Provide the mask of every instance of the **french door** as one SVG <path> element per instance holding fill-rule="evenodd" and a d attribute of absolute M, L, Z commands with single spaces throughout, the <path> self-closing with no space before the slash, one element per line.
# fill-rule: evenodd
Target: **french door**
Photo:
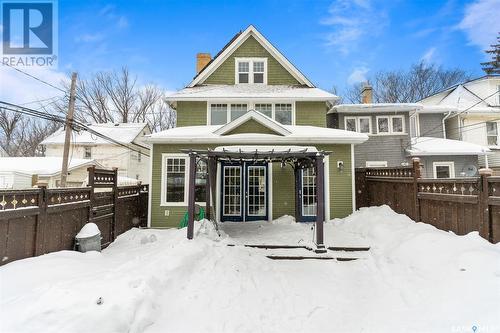
<path fill-rule="evenodd" d="M 299 220 L 301 222 L 312 222 L 316 220 L 317 208 L 316 185 L 316 180 L 315 167 L 300 169 L 296 174 L 297 176 L 296 180 L 298 195 L 299 193 L 297 202 L 298 206 Z"/>
<path fill-rule="evenodd" d="M 222 164 L 221 208 L 221 221 L 246 221 L 267 220 L 268 216 L 268 172 L 267 165 L 261 163 L 243 162 L 231 163 L 227 162 Z"/>

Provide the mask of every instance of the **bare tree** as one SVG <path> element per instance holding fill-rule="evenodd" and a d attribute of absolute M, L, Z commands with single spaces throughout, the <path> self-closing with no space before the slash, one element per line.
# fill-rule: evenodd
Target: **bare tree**
<path fill-rule="evenodd" d="M 154 85 L 148 85 L 140 88 L 137 84 L 137 78 L 131 75 L 127 68 L 123 67 L 120 71 L 98 72 L 90 78 L 81 80 L 77 83 L 76 96 L 77 96 L 75 117 L 81 121 L 93 123 L 118 122 L 147 122 L 153 131 L 163 130 L 175 126 L 175 113 L 164 100 L 165 94 L 162 89 Z M 67 111 L 68 100 L 63 100 L 56 106 L 56 110 L 63 114 Z"/>
<path fill-rule="evenodd" d="M 452 69 L 445 69 L 440 66 L 421 62 L 411 66 L 407 71 L 401 70 L 382 72 L 377 72 L 369 81 L 373 88 L 373 102 L 378 103 L 409 103 L 416 102 L 424 98 L 456 84 L 466 81 L 471 78 L 466 72 L 458 68 Z M 363 84 L 361 83 L 348 87 L 343 95 L 346 102 L 355 103 L 360 103 Z"/>
<path fill-rule="evenodd" d="M 37 156 L 42 154 L 39 144 L 45 138 L 56 130 L 58 126 L 57 123 L 29 117 L 16 112 L 3 109 L 0 109 L 0 145 L 6 152 L 10 156 Z"/>

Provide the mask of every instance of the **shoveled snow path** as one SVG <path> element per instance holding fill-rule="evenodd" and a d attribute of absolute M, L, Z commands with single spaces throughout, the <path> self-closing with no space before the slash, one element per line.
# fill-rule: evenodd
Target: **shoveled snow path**
<path fill-rule="evenodd" d="M 216 237 L 210 223 L 197 223 L 195 238 L 192 242 L 185 239 L 185 230 L 132 230 L 122 235 L 102 253 L 80 253 L 64 251 L 12 263 L 0 268 L 0 332 L 307 332 L 393 332 L 463 332 L 476 325 L 481 331 L 500 332 L 500 247 L 486 242 L 475 233 L 460 237 L 408 219 L 391 211 L 387 206 L 362 210 L 343 220 L 335 220 L 325 225 L 325 239 L 340 245 L 343 234 L 349 243 L 371 246 L 371 250 L 363 255 L 363 259 L 349 262 L 338 262 L 330 260 L 274 261 L 264 257 L 269 253 L 282 252 L 226 245 L 245 242 L 243 233 L 238 239 Z M 310 230 L 302 225 L 285 224 L 253 228 L 271 240 L 272 233 L 283 229 L 288 236 L 280 242 L 296 242 L 298 238 L 310 241 Z M 249 239 L 257 239 L 251 233 Z M 102 304 L 96 304 L 101 296 Z"/>

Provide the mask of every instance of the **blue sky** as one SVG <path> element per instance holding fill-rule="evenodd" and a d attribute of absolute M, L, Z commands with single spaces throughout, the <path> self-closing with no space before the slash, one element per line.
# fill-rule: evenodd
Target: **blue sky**
<path fill-rule="evenodd" d="M 348 84 L 357 83 L 376 71 L 408 68 L 413 63 L 423 60 L 447 67 L 460 67 L 475 76 L 483 75 L 479 63 L 485 59 L 483 49 L 495 39 L 496 32 L 500 30 L 500 0 L 454 1 L 386 1 L 364 0 L 344 1 L 160 1 L 63 1 L 59 2 L 59 72 L 78 71 L 82 77 L 96 71 L 114 69 L 126 65 L 137 75 L 141 84 L 156 83 L 168 90 L 181 89 L 195 74 L 195 56 L 197 52 L 209 52 L 213 55 L 238 31 L 253 24 L 320 88 L 329 89 L 336 85 L 340 93 Z"/>

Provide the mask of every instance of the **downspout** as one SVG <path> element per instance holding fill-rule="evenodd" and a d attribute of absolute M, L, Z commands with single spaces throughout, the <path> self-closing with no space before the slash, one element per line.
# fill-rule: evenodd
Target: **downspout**
<path fill-rule="evenodd" d="M 443 138 L 447 139 L 446 130 L 445 121 L 451 117 L 452 113 L 451 109 L 445 117 L 443 117 L 442 122 L 443 134 Z"/>

